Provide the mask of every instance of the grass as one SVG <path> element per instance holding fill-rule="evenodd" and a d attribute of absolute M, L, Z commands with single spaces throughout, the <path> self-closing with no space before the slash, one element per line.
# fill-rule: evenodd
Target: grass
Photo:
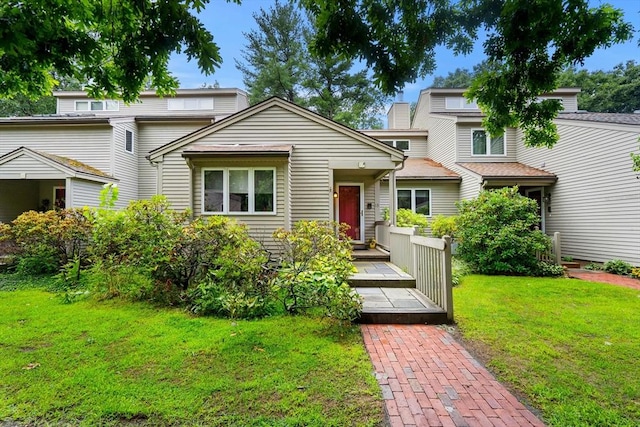
<path fill-rule="evenodd" d="M 553 426 L 636 426 L 640 425 L 640 306 L 640 291 L 578 280 L 518 277 L 493 277 L 477 276 L 465 276 L 460 287 L 454 288 L 454 300 L 457 322 L 464 338 L 488 363 L 499 379 L 508 383 L 527 398 L 532 405 L 541 410 L 544 421 Z"/>
<path fill-rule="evenodd" d="M 380 393 L 357 327 L 339 329 L 317 319 L 298 317 L 279 317 L 256 321 L 235 321 L 192 317 L 179 310 L 156 309 L 148 305 L 114 301 L 100 302 L 86 300 L 64 305 L 59 297 L 40 289 L 0 291 L 0 419 L 39 424 L 105 425 L 310 426 L 372 426 L 382 424 L 383 417 Z M 0 284 L 8 278 L 0 275 Z"/>

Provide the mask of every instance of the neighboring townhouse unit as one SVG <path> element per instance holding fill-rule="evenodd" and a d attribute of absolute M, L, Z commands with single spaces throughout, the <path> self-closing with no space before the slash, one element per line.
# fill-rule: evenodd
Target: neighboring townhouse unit
<path fill-rule="evenodd" d="M 502 135 L 489 135 L 482 127 L 482 114 L 477 105 L 464 99 L 464 89 L 431 88 L 421 92 L 410 129 L 391 129 L 367 132 L 382 140 L 409 139 L 409 135 L 421 135 L 420 139 L 411 139 L 404 170 L 397 171 L 397 190 L 386 194 L 396 193 L 396 204 L 432 216 L 436 214 L 450 215 L 456 213 L 454 201 L 475 198 L 482 189 L 518 185 L 523 194 L 538 201 L 541 218 L 540 228 L 549 234 L 561 232 L 563 255 L 585 260 L 602 261 L 618 258 L 640 266 L 640 181 L 632 169 L 630 153 L 637 150 L 640 133 L 640 114 L 585 113 L 577 110 L 577 88 L 562 88 L 544 98 L 561 99 L 564 109 L 556 121 L 560 139 L 553 149 L 524 147 L 522 131 L 507 128 Z M 407 121 L 398 116 L 408 116 L 408 105 L 395 103 L 389 113 L 389 123 L 406 125 Z M 381 197 L 381 209 L 387 206 L 388 195 Z"/>
<path fill-rule="evenodd" d="M 88 99 L 85 92 L 57 92 L 57 114 L 49 116 L 0 118 L 0 221 L 8 222 L 26 210 L 59 207 L 95 206 L 98 202 L 99 191 L 105 183 L 113 182 L 118 184 L 120 192 L 118 206 L 125 206 L 132 200 L 149 197 L 157 193 L 156 166 L 145 158 L 149 151 L 247 107 L 247 93 L 236 89 L 199 89 L 195 90 L 179 90 L 174 97 L 159 98 L 152 92 L 143 92 L 138 103 L 125 104 L 121 101 Z"/>

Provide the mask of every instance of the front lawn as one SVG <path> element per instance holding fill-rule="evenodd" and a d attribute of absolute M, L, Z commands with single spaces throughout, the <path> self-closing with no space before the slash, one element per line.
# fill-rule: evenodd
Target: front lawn
<path fill-rule="evenodd" d="M 499 380 L 506 382 L 525 396 L 534 407 L 541 410 L 546 423 L 557 426 L 640 426 L 640 292 L 636 290 L 572 279 L 553 279 L 522 277 L 484 276 L 465 276 L 460 286 L 454 289 L 455 316 L 464 338 L 496 374 Z"/>
<path fill-rule="evenodd" d="M 84 301 L 64 305 L 59 296 L 37 289 L 0 292 L 0 419 L 39 424 L 130 425 L 284 426 L 295 425 L 316 426 L 379 425 L 383 419 L 381 398 L 358 328 L 337 329 L 318 319 L 285 316 L 256 321 L 237 321 L 192 317 L 179 310 L 161 309 L 114 300 L 106 302 Z"/>

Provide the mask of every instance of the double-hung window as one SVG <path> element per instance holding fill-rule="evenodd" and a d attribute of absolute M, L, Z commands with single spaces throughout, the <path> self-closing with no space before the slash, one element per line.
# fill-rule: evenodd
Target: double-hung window
<path fill-rule="evenodd" d="M 129 130 L 125 130 L 125 151 L 129 153 L 134 153 L 134 136 L 133 132 Z"/>
<path fill-rule="evenodd" d="M 202 173 L 203 185 L 203 213 L 232 214 L 276 214 L 276 175 L 275 168 L 205 168 Z"/>
<path fill-rule="evenodd" d="M 410 144 L 409 140 L 382 140 L 382 142 L 394 147 L 403 151 L 408 151 L 410 148 Z"/>
<path fill-rule="evenodd" d="M 115 100 L 89 100 L 85 101 L 75 101 L 75 111 L 119 111 L 119 102 Z"/>
<path fill-rule="evenodd" d="M 397 189 L 397 209 L 408 209 L 427 216 L 431 216 L 431 193 L 430 189 Z"/>
<path fill-rule="evenodd" d="M 488 134 L 484 129 L 472 129 L 472 156 L 502 156 L 506 154 L 505 138 L 504 133 L 494 136 Z"/>

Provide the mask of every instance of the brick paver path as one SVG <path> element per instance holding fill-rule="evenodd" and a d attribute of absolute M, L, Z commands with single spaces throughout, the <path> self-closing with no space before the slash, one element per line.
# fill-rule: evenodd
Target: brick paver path
<path fill-rule="evenodd" d="M 434 325 L 361 325 L 364 341 L 373 363 L 382 392 L 391 426 L 545 426 L 460 345 L 445 331 Z"/>
<path fill-rule="evenodd" d="M 640 280 L 625 276 L 618 275 L 600 271 L 593 271 L 577 269 L 569 269 L 568 274 L 570 277 L 588 281 L 606 283 L 630 288 L 640 290 Z"/>

